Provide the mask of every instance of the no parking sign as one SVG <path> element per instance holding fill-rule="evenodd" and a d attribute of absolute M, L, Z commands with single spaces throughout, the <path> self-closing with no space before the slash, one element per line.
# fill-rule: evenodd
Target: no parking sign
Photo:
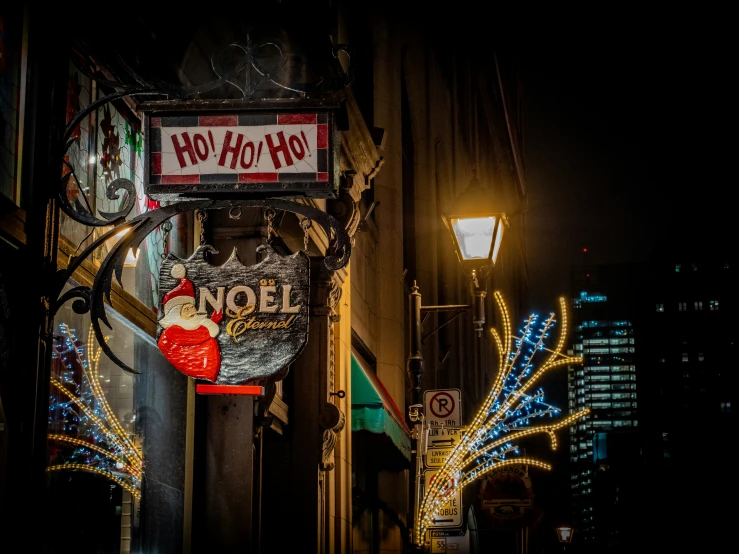
<path fill-rule="evenodd" d="M 461 391 L 458 389 L 433 389 L 424 392 L 424 407 L 425 417 L 428 424 L 433 426 L 458 427 L 462 427 L 461 406 Z"/>

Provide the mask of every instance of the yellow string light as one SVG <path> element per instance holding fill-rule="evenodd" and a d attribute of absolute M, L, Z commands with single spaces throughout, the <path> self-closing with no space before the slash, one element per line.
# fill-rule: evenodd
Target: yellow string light
<path fill-rule="evenodd" d="M 47 472 L 59 471 L 72 469 L 94 473 L 105 477 L 115 482 L 130 493 L 137 499 L 141 499 L 141 494 L 138 488 L 135 488 L 119 478 L 111 472 L 94 467 L 76 463 L 64 463 L 66 464 L 51 465 L 46 468 Z"/>
<path fill-rule="evenodd" d="M 533 458 L 495 459 L 517 449 L 514 445 L 506 446 L 512 440 L 525 438 L 538 434 L 546 434 L 550 439 L 552 449 L 557 449 L 556 431 L 572 424 L 589 413 L 588 409 L 581 410 L 554 424 L 537 426 L 520 430 L 478 448 L 473 446 L 486 440 L 493 429 L 508 417 L 508 411 L 518 402 L 527 397 L 526 393 L 547 371 L 565 365 L 582 364 L 582 357 L 561 354 L 568 332 L 566 305 L 564 297 L 559 298 L 561 317 L 560 333 L 555 349 L 544 348 L 544 340 L 548 331 L 555 323 L 554 312 L 544 321 L 532 354 L 524 360 L 525 364 L 517 379 L 512 392 L 508 393 L 495 411 L 491 413 L 492 407 L 503 391 L 503 387 L 522 351 L 524 340 L 513 336 L 509 311 L 500 292 L 496 290 L 494 297 L 499 308 L 502 335 L 495 329 L 491 329 L 491 336 L 499 355 L 498 371 L 491 390 L 470 424 L 435 475 L 433 482 L 427 484 L 425 493 L 414 519 L 415 528 L 420 531 L 413 536 L 420 545 L 426 529 L 438 514 L 450 501 L 457 491 L 494 469 L 509 465 L 526 465 L 548 470 L 551 465 Z M 523 381 L 534 360 L 534 354 L 540 350 L 546 350 L 550 355 L 534 374 Z M 532 329 L 536 318 L 532 315 L 526 320 L 525 329 Z M 490 459 L 488 452 L 498 447 L 504 448 Z M 488 455 L 484 462 L 479 462 L 479 456 Z M 514 353 L 513 339 L 519 340 Z"/>
<path fill-rule="evenodd" d="M 104 420 L 99 417 L 87 406 L 83 400 L 67 389 L 65 385 L 54 376 L 50 376 L 50 384 L 70 400 L 94 425 L 120 455 L 120 456 L 87 441 L 60 434 L 49 434 L 48 439 L 76 445 L 102 454 L 110 460 L 120 465 L 122 470 L 139 480 L 142 476 L 143 459 L 140 452 L 113 412 L 99 382 L 99 364 L 102 354 L 102 347 L 98 345 L 96 350 L 91 349 L 86 353 L 87 363 L 80 359 L 80 366 L 98 406 L 102 412 Z M 137 498 L 141 497 L 140 486 L 127 483 L 110 471 L 83 464 L 71 463 L 49 465 L 46 471 L 59 471 L 65 469 L 74 469 L 87 471 L 105 476 L 123 487 Z M 69 342 L 73 345 L 76 341 L 68 326 L 63 326 Z M 88 345 L 94 344 L 94 337 L 92 325 L 88 332 Z M 80 353 L 75 348 L 78 358 Z"/>

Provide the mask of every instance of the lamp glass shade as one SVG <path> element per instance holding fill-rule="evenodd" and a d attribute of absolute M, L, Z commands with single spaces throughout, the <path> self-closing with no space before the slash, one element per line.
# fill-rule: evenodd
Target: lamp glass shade
<path fill-rule="evenodd" d="M 493 264 L 495 263 L 499 253 L 504 231 L 504 218 L 498 218 L 497 225 L 497 230 L 494 241 L 492 256 L 491 261 L 492 259 Z"/>
<path fill-rule="evenodd" d="M 571 527 L 565 526 L 561 526 L 556 528 L 557 535 L 560 542 L 565 543 L 570 543 L 572 540 L 572 536 L 575 530 Z"/>
<path fill-rule="evenodd" d="M 485 217 L 461 218 L 451 218 L 451 224 L 456 242 L 463 261 L 482 260 L 486 260 L 490 258 L 492 249 L 493 238 L 496 225 L 496 217 L 492 216 Z M 499 248 L 502 235 L 500 231 L 496 240 L 496 247 Z"/>

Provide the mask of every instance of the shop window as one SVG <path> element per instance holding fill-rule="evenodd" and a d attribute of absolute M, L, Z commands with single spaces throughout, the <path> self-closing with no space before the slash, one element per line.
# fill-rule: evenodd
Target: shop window
<path fill-rule="evenodd" d="M 68 177 L 66 196 L 72 204 L 78 203 L 98 218 L 104 219 L 101 214 L 119 212 L 127 202 L 127 191 L 118 190 L 118 198 L 108 198 L 107 186 L 120 177 L 134 182 L 136 196 L 133 210 L 129 213 L 128 220 L 159 205 L 144 195 L 144 147 L 141 120 L 122 100 L 105 104 L 82 119 L 71 135 L 71 143 L 64 158 L 63 175 Z M 142 241 L 137 252 L 130 250 L 120 285 L 148 308 L 153 309 L 158 303 L 158 287 L 159 271 L 165 250 L 165 240 L 169 245 L 175 237 L 169 236 L 159 226 Z M 113 227 L 88 227 L 61 213 L 60 225 L 62 257 L 77 255 L 99 237 Z M 67 122 L 103 95 L 89 78 L 70 64 L 67 100 Z M 105 242 L 90 258 L 98 265 L 119 240 L 115 237 Z"/>
<path fill-rule="evenodd" d="M 142 551 L 150 549 L 140 531 L 161 521 L 162 514 L 182 514 L 181 503 L 184 496 L 186 426 L 188 378 L 173 369 L 161 354 L 154 340 L 108 307 L 107 314 L 113 330 L 105 328 L 105 342 L 118 358 L 140 374 L 135 375 L 122 369 L 104 353 L 92 330 L 89 314 L 76 314 L 68 301 L 57 313 L 55 320 L 49 392 L 47 480 L 49 506 L 74 506 L 74 509 L 56 509 L 48 531 L 60 537 L 68 534 L 71 529 L 100 552 L 132 552 L 134 544 L 140 544 Z M 182 544 L 181 524 L 176 518 L 157 528 L 158 540 L 165 540 L 170 544 Z M 144 466 L 151 481 L 143 494 Z M 77 284 L 70 281 L 66 290 Z"/>

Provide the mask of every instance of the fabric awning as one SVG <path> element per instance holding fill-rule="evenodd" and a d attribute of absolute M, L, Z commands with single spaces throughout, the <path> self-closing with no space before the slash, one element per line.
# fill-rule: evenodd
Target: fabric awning
<path fill-rule="evenodd" d="M 374 373 L 365 369 L 354 354 L 352 354 L 351 378 L 352 382 L 352 431 L 359 431 L 363 430 L 378 434 L 383 433 L 388 436 L 405 458 L 410 460 L 411 445 L 410 440 L 410 431 L 392 398 Z"/>

